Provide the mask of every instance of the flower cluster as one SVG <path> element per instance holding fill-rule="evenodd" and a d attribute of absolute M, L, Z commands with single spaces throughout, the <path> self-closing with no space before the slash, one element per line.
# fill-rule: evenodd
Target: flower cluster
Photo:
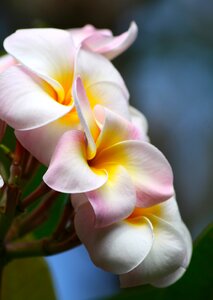
<path fill-rule="evenodd" d="M 181 277 L 189 263 L 191 255 L 191 240 L 190 235 L 180 216 L 174 194 L 172 169 L 163 154 L 151 144 L 147 135 L 147 123 L 145 117 L 138 111 L 129 105 L 129 94 L 122 77 L 110 61 L 129 47 L 137 36 L 137 25 L 133 22 L 127 32 L 115 37 L 106 29 L 99 30 L 90 25 L 78 29 L 62 30 L 49 28 L 45 29 L 29 29 L 19 30 L 4 40 L 4 47 L 8 54 L 0 59 L 0 140 L 4 134 L 6 124 L 14 128 L 17 139 L 33 156 L 48 168 L 42 180 L 53 190 L 70 194 L 75 211 L 74 224 L 78 236 L 87 249 L 94 263 L 105 270 L 119 274 L 122 287 L 132 286 L 149 283 L 161 287 L 169 285 Z"/>

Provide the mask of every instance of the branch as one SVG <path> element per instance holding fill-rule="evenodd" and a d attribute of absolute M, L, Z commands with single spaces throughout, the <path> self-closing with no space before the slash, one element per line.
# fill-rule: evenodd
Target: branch
<path fill-rule="evenodd" d="M 25 198 L 22 201 L 19 205 L 19 207 L 22 211 L 23 210 L 33 203 L 40 197 L 44 195 L 50 191 L 50 189 L 42 180 L 42 183 L 30 194 Z"/>
<path fill-rule="evenodd" d="M 2 200 L 5 196 L 5 200 L 4 203 L 0 203 L 3 205 L 0 208 L 0 240 L 2 241 L 4 238 L 7 232 L 10 227 L 16 212 L 16 206 L 20 197 L 20 193 L 21 195 L 19 188 L 15 186 L 9 186 L 4 190 L 4 194 Z"/>
<path fill-rule="evenodd" d="M 21 219 L 19 218 L 15 219 L 14 222 L 9 230 L 5 239 L 6 242 L 19 238 L 23 236 L 38 227 L 46 221 L 48 217 L 50 212 L 50 208 L 53 204 L 58 195 L 58 192 L 51 190 L 42 201 L 40 205 L 34 210 L 26 216 L 26 218 Z"/>
<path fill-rule="evenodd" d="M 40 164 L 30 153 L 30 155 L 28 154 L 27 160 L 24 167 L 23 174 L 23 178 L 25 179 L 29 177 L 29 175 L 32 175 L 35 171 L 39 165 Z"/>
<path fill-rule="evenodd" d="M 40 240 L 36 241 L 23 242 L 7 243 L 5 246 L 5 250 L 6 256 L 8 260 L 20 258 L 30 257 L 41 256 L 49 256 L 63 252 L 71 249 L 81 244 L 81 243 L 76 234 L 75 233 L 62 241 L 58 242 L 56 241 L 52 238 L 44 238 Z"/>
<path fill-rule="evenodd" d="M 70 220 L 73 212 L 73 208 L 70 200 L 67 200 L 66 204 L 65 202 L 64 210 L 62 214 L 58 224 L 55 230 L 52 235 L 52 237 L 56 240 L 60 240 L 60 238 L 63 238 L 63 234 L 66 230 L 66 226 L 67 224 Z"/>

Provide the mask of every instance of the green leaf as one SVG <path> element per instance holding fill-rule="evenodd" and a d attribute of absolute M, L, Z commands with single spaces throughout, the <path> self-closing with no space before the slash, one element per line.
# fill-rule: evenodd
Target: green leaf
<path fill-rule="evenodd" d="M 53 286 L 47 264 L 43 258 L 28 258 L 26 259 L 14 260 L 6 266 L 3 273 L 2 292 L 2 300 L 23 300 L 27 299 L 34 300 L 42 299 L 49 300 L 56 300 Z"/>
<path fill-rule="evenodd" d="M 169 287 L 161 289 L 156 288 L 149 286 L 143 286 L 124 290 L 118 295 L 111 298 L 116 300 L 121 299 L 132 299 L 161 300 L 188 299 L 199 300 L 203 299 L 208 300 L 213 299 L 213 223 L 207 227 L 194 243 L 194 249 L 191 262 L 188 269 L 183 277 L 177 282 L 173 285 Z"/>

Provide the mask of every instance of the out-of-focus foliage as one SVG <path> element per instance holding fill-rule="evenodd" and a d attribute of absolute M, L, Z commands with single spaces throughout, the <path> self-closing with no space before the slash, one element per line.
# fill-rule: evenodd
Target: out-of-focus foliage
<path fill-rule="evenodd" d="M 194 250 L 191 263 L 188 269 L 185 274 L 178 282 L 171 286 L 167 288 L 160 289 L 149 286 L 143 286 L 136 288 L 127 289 L 122 291 L 120 294 L 109 299 L 115 300 L 124 299 L 140 299 L 153 300 L 188 299 L 200 300 L 202 299 L 209 300 L 213 299 L 213 289 L 212 285 L 213 275 L 212 271 L 213 269 L 213 259 L 212 255 L 213 243 L 213 223 L 207 227 L 207 228 L 197 239 L 194 244 Z"/>
<path fill-rule="evenodd" d="M 3 279 L 2 288 L 3 286 L 2 295 L 2 300 L 22 300 L 26 299 L 35 300 L 41 299 L 50 300 L 55 300 L 56 298 L 53 287 L 47 264 L 42 258 L 30 258 L 26 259 L 15 260 L 7 265 L 5 269 L 3 275 Z"/>

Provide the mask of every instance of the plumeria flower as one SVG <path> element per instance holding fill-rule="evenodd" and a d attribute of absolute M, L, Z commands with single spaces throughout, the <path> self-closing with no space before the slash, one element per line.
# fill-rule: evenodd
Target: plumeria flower
<path fill-rule="evenodd" d="M 129 30 L 118 36 L 114 37 L 111 31 L 107 29 L 98 29 L 91 25 L 87 25 L 81 28 L 77 28 L 71 29 L 69 31 L 76 46 L 80 45 L 84 48 L 93 52 L 99 53 L 103 55 L 109 59 L 113 59 L 130 47 L 135 40 L 137 36 L 138 31 L 137 26 L 133 21 L 128 29 Z"/>
<path fill-rule="evenodd" d="M 138 110 L 135 108 L 131 106 L 129 108 L 130 113 L 130 117 L 131 121 L 135 127 L 137 127 L 138 132 L 139 130 L 139 135 L 141 140 L 149 142 L 148 129 L 148 124 L 147 120 L 143 114 Z"/>
<path fill-rule="evenodd" d="M 10 67 L 0 75 L 0 117 L 12 127 L 16 129 L 16 135 L 25 148 L 31 152 L 36 158 L 45 164 L 48 164 L 54 148 L 60 136 L 66 131 L 75 128 L 80 128 L 80 124 L 73 99 L 73 81 L 76 76 L 80 76 L 83 83 L 89 100 L 92 107 L 99 104 L 109 108 L 126 118 L 130 118 L 129 113 L 128 102 L 129 94 L 122 78 L 110 61 L 101 55 L 82 49 L 77 49 L 68 31 L 48 28 L 49 29 L 31 29 L 19 30 L 4 40 L 4 46 L 7 52 L 19 63 Z"/>
<path fill-rule="evenodd" d="M 150 284 L 157 287 L 165 287 L 177 281 L 184 273 L 189 264 L 192 251 L 192 243 L 190 235 L 180 216 L 175 198 L 173 197 L 168 200 L 160 204 L 145 208 L 136 208 L 130 216 L 126 219 L 103 228 L 98 228 L 95 226 L 96 218 L 92 207 L 88 201 L 78 207 L 74 221 L 77 234 L 80 239 L 87 249 L 93 262 L 99 267 L 107 271 L 120 275 L 120 279 L 121 287 L 131 287 L 144 284 Z"/>
<path fill-rule="evenodd" d="M 9 55 L 2 55 L 4 56 L 0 57 L 0 73 L 4 72 L 6 70 L 11 66 L 16 64 L 16 62 L 14 58 Z M 6 127 L 6 123 L 4 121 L 0 120 L 0 143 L 5 133 Z"/>
<path fill-rule="evenodd" d="M 15 59 L 12 56 L 8 55 L 4 55 L 0 57 L 0 73 L 1 73 L 6 70 L 10 67 L 16 64 L 17 63 Z"/>
<path fill-rule="evenodd" d="M 161 152 L 150 144 L 141 140 L 140 131 L 132 123 L 106 108 L 102 106 L 98 105 L 92 110 L 82 83 L 80 76 L 76 80 L 74 88 L 74 96 L 75 104 L 84 132 L 75 130 L 66 132 L 60 139 L 52 158 L 48 169 L 43 178 L 47 185 L 55 190 L 66 193 L 85 193 L 95 212 L 97 222 L 97 226 L 105 226 L 114 222 L 122 219 L 130 215 L 136 205 L 140 207 L 146 207 L 160 202 L 166 200 L 173 195 L 173 177 L 171 168 L 168 162 Z"/>
<path fill-rule="evenodd" d="M 4 181 L 1 175 L 0 176 L 0 188 L 2 188 L 4 184 Z"/>

